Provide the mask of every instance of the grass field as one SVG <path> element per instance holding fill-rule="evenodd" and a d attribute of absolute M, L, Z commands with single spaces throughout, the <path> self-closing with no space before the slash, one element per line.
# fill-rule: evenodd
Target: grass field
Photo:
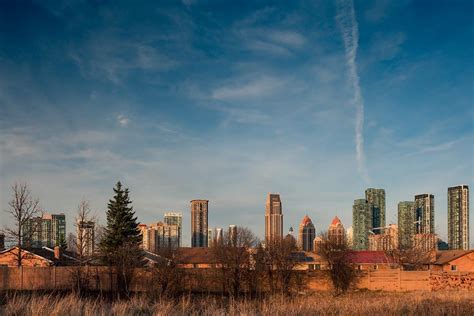
<path fill-rule="evenodd" d="M 152 302 L 144 298 L 134 298 L 130 300 L 112 301 L 97 299 L 82 299 L 69 295 L 64 296 L 52 295 L 7 295 L 0 309 L 0 315 L 270 315 L 274 316 L 281 315 L 430 315 L 474 315 L 474 293 L 467 291 L 451 291 L 447 292 L 419 292 L 397 293 L 373 292 L 355 292 L 339 297 L 335 297 L 328 293 L 316 293 L 309 296 L 300 296 L 292 298 L 278 297 L 267 298 L 259 301 L 255 300 L 244 300 L 234 301 L 219 297 L 205 297 L 195 298 L 187 296 L 175 301 L 158 301 Z"/>

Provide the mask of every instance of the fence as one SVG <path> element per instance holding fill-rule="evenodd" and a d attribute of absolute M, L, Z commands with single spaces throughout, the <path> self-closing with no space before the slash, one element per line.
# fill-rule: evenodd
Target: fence
<path fill-rule="evenodd" d="M 360 289 L 392 291 L 403 291 L 422 290 L 426 291 L 448 289 L 469 289 L 474 290 L 474 273 L 421 271 L 404 271 L 397 269 L 392 270 L 362 271 L 358 274 L 353 287 Z M 66 290 L 72 287 L 74 270 L 77 267 L 56 267 L 0 267 L 0 290 Z M 184 290 L 205 292 L 219 291 L 219 287 L 214 281 L 215 271 L 211 269 L 187 269 L 182 282 Z M 115 272 L 110 267 L 86 267 L 89 289 L 106 292 L 115 288 L 117 279 Z M 331 290 L 331 283 L 326 271 L 316 272 L 296 272 L 303 274 L 304 281 L 308 291 Z M 145 269 L 135 269 L 131 289 L 138 292 L 150 290 L 153 280 L 151 272 Z"/>

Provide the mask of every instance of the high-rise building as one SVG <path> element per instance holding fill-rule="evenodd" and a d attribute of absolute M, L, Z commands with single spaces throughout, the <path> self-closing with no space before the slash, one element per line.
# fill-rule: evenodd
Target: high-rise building
<path fill-rule="evenodd" d="M 438 238 L 436 234 L 428 234 L 420 233 L 418 234 L 414 234 L 413 237 L 412 244 L 414 249 L 416 249 L 420 251 L 420 253 L 434 251 L 432 250 L 437 250 L 437 244 Z"/>
<path fill-rule="evenodd" d="M 139 225 L 142 235 L 142 249 L 152 252 L 158 252 L 163 249 L 177 248 L 179 243 L 179 229 L 178 225 L 169 225 L 165 223 L 161 222 L 157 222 L 149 225 L 141 224 Z"/>
<path fill-rule="evenodd" d="M 208 247 L 208 206 L 209 200 L 191 200 L 191 237 L 192 235 L 191 246 L 194 247 Z"/>
<path fill-rule="evenodd" d="M 398 226 L 394 224 L 391 224 L 383 230 L 381 234 L 369 234 L 369 250 L 374 251 L 390 251 L 398 248 Z"/>
<path fill-rule="evenodd" d="M 229 231 L 228 229 L 229 238 L 231 242 L 232 245 L 235 246 L 237 245 L 237 234 L 238 234 L 237 230 L 237 226 L 235 225 L 229 225 Z"/>
<path fill-rule="evenodd" d="M 412 243 L 415 232 L 415 203 L 412 201 L 403 201 L 398 203 L 398 227 L 399 247 L 403 249 L 408 249 L 412 247 Z"/>
<path fill-rule="evenodd" d="M 219 227 L 217 228 L 216 229 L 216 233 L 215 240 L 217 244 L 221 244 L 223 241 L 223 229 Z"/>
<path fill-rule="evenodd" d="M 265 239 L 267 243 L 282 240 L 283 236 L 283 222 L 282 205 L 281 200 L 279 194 L 271 194 L 269 193 L 267 197 L 266 203 L 265 222 Z"/>
<path fill-rule="evenodd" d="M 456 250 L 456 249 L 469 250 L 470 246 L 469 241 L 469 189 L 468 185 L 458 185 L 460 186 L 448 187 L 448 240 L 449 248 Z"/>
<path fill-rule="evenodd" d="M 353 227 L 351 226 L 346 229 L 346 234 L 347 244 L 349 248 L 353 248 Z"/>
<path fill-rule="evenodd" d="M 358 199 L 354 201 L 353 210 L 353 249 L 358 250 L 367 250 L 369 245 L 368 244 L 368 238 L 369 232 L 372 232 L 372 205 L 364 199 Z"/>
<path fill-rule="evenodd" d="M 328 228 L 328 240 L 337 245 L 343 245 L 346 241 L 345 230 L 343 225 L 339 218 L 335 216 Z"/>
<path fill-rule="evenodd" d="M 313 242 L 316 234 L 315 232 L 315 228 L 311 220 L 308 215 L 305 215 L 305 216 L 302 220 L 299 226 L 298 243 L 299 248 L 303 250 L 304 251 L 313 251 Z"/>
<path fill-rule="evenodd" d="M 435 234 L 434 227 L 434 195 L 430 194 L 420 194 L 415 196 L 415 234 Z"/>
<path fill-rule="evenodd" d="M 179 238 L 177 242 L 178 247 L 182 247 L 182 214 L 178 212 L 168 212 L 164 214 L 164 223 L 168 225 L 177 225 L 178 227 L 178 232 Z"/>
<path fill-rule="evenodd" d="M 374 234 L 380 234 L 382 230 L 385 226 L 385 212 L 386 208 L 385 197 L 385 190 L 383 189 L 368 188 L 365 192 L 366 199 L 368 203 L 372 206 L 372 230 Z"/>
<path fill-rule="evenodd" d="M 31 218 L 26 225 L 26 236 L 23 244 L 28 247 L 37 248 L 46 247 L 53 248 L 61 243 L 66 241 L 66 220 L 64 214 L 45 214 L 40 217 Z"/>
<path fill-rule="evenodd" d="M 95 223 L 92 221 L 79 221 L 77 224 L 77 231 L 76 242 L 77 252 L 83 256 L 91 256 L 94 254 L 95 246 Z"/>
<path fill-rule="evenodd" d="M 208 242 L 207 243 L 208 247 L 213 247 L 215 244 L 215 229 L 213 228 L 208 228 L 207 238 Z"/>

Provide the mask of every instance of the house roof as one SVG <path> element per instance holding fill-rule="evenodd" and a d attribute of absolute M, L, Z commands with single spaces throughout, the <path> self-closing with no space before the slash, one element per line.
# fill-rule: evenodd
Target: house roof
<path fill-rule="evenodd" d="M 70 252 L 63 250 L 60 251 L 60 259 L 56 259 L 54 255 L 54 249 L 52 249 L 47 247 L 43 247 L 41 248 L 33 248 L 27 249 L 28 251 L 46 259 L 50 261 L 55 265 L 60 266 L 64 266 L 77 265 L 79 261 L 72 252 Z"/>
<path fill-rule="evenodd" d="M 442 265 L 459 258 L 470 253 L 474 253 L 474 250 L 446 250 L 444 251 L 437 251 L 436 254 L 436 259 L 432 264 L 438 265 Z"/>
<path fill-rule="evenodd" d="M 213 264 L 217 263 L 214 255 L 211 248 L 203 247 L 194 247 L 192 248 L 186 247 L 176 249 L 176 254 L 177 262 L 183 264 Z"/>
<path fill-rule="evenodd" d="M 393 263 L 393 259 L 387 256 L 385 252 L 383 251 L 350 251 L 348 257 L 351 262 L 357 264 L 372 264 L 389 263 Z"/>

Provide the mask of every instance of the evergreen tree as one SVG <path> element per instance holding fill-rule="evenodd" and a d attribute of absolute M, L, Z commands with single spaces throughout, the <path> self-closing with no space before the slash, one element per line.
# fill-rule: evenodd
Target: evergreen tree
<path fill-rule="evenodd" d="M 65 237 L 64 239 L 64 235 L 61 234 L 59 237 L 59 241 L 58 239 L 56 246 L 59 246 L 62 250 L 66 250 L 67 248 L 67 243 Z"/>
<path fill-rule="evenodd" d="M 109 200 L 107 212 L 107 226 L 105 229 L 104 236 L 101 242 L 100 247 L 102 252 L 109 264 L 116 264 L 114 254 L 117 254 L 124 246 L 130 253 L 134 253 L 135 259 L 141 259 L 141 255 L 140 246 L 142 238 L 131 202 L 129 198 L 129 193 L 128 188 L 123 188 L 119 180 L 114 189 L 114 195 L 113 199 Z"/>

